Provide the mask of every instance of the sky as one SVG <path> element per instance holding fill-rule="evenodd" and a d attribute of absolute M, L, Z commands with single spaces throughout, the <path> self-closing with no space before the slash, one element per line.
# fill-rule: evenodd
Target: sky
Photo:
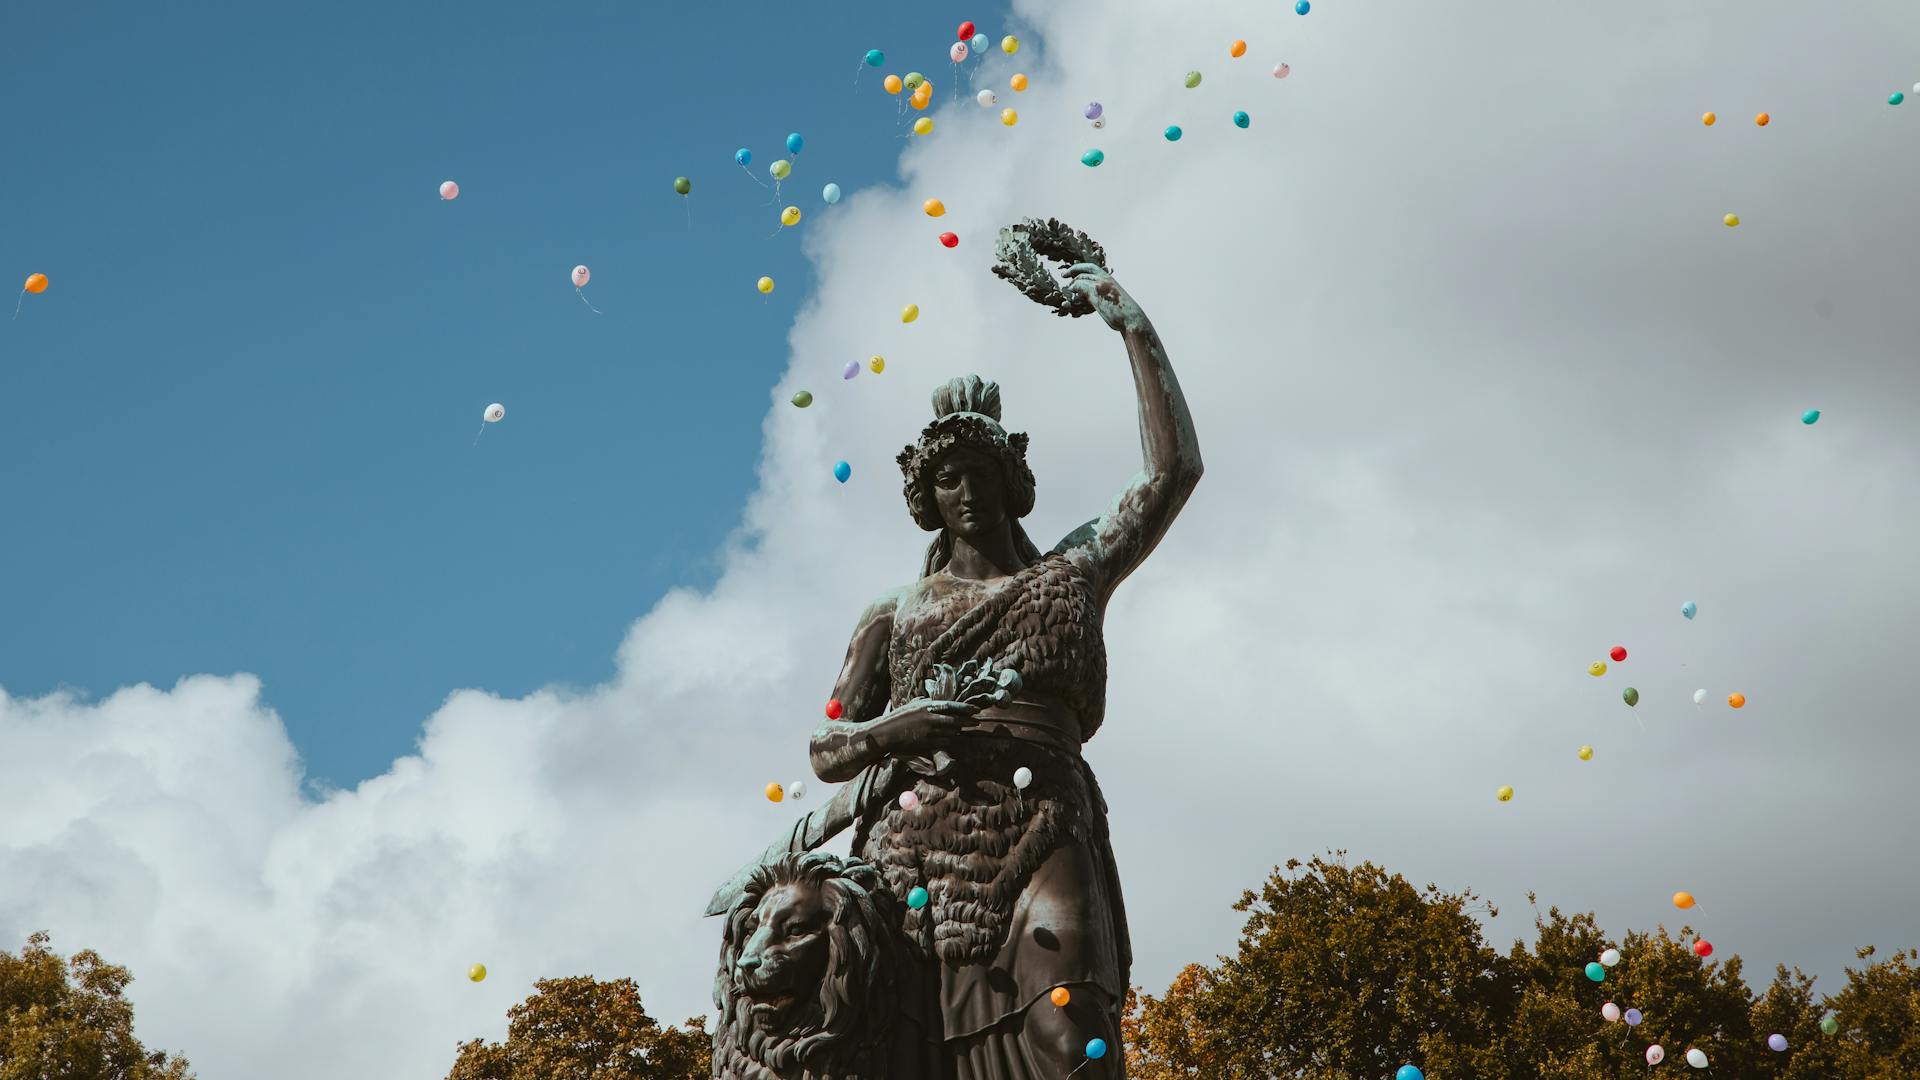
<path fill-rule="evenodd" d="M 1920 583 L 1908 552 L 1920 493 L 1920 311 L 1909 300 L 1920 115 L 1886 98 L 1920 79 L 1920 11 L 1889 0 L 1830 9 L 1780 0 L 1578 6 L 1319 1 L 1305 18 L 1269 1 L 1018 0 L 1011 11 L 870 8 L 651 15 L 586 4 L 544 21 L 343 12 L 334 25 L 252 25 L 265 14 L 10 13 L 4 45 L 13 130 L 35 167 L 5 169 L 5 261 L 54 282 L 5 327 L 0 742 L 0 941 L 41 929 L 131 967 L 142 1038 L 191 1056 L 203 1077 L 443 1074 L 460 1039 L 503 1036 L 505 1011 L 545 975 L 632 976 L 658 1017 L 704 1012 L 720 928 L 698 916 L 709 894 L 800 810 L 759 793 L 794 778 L 858 612 L 915 572 L 924 541 L 903 507 L 892 456 L 925 423 L 932 386 L 969 370 L 1002 381 L 1007 426 L 1030 432 L 1040 497 L 1027 529 L 1043 545 L 1100 511 L 1140 465 L 1122 343 L 1096 320 L 1054 320 L 988 273 L 996 229 L 1031 214 L 1087 229 L 1158 328 L 1191 401 L 1208 472 L 1179 522 L 1108 610 L 1109 718 L 1086 752 L 1107 793 L 1142 987 L 1234 947 L 1237 896 L 1282 861 L 1333 849 L 1494 901 L 1496 944 L 1528 934 L 1527 891 L 1621 931 L 1686 921 L 1761 976 L 1785 962 L 1834 982 L 1859 945 L 1920 945 L 1909 772 L 1920 745 L 1905 683 Z M 944 49 L 959 18 L 1025 43 L 972 72 L 1022 115 L 1012 129 L 952 90 Z M 808 134 L 791 181 L 802 225 L 772 238 L 778 206 L 730 163 L 742 143 L 764 162 L 788 130 Z M 909 142 L 863 51 L 936 80 L 935 134 Z M 842 382 L 841 364 L 877 353 L 887 371 Z M 596 317 L 564 281 L 584 261 Z M 1618 644 L 1630 655 L 1598 679 L 1586 667 Z M 671 177 L 694 178 L 691 232 Z M 471 441 L 489 400 L 509 416 Z"/>

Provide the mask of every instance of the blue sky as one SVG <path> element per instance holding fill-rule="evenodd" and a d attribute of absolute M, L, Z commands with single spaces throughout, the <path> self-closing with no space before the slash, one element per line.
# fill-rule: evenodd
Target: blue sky
<path fill-rule="evenodd" d="M 423 718 L 457 687 L 521 694 L 545 684 L 605 680 L 623 629 L 668 587 L 706 582 L 752 482 L 769 392 L 787 360 L 786 332 L 810 285 L 796 235 L 769 238 L 779 208 L 730 161 L 736 147 L 751 146 L 760 175 L 794 129 L 808 139 L 782 200 L 819 216 L 824 183 L 855 189 L 894 181 L 898 103 L 879 89 L 883 73 L 924 69 L 947 97 L 949 11 L 915 4 L 686 4 L 671 8 L 595 1 L 536 10 L 524 4 L 264 6 L 14 5 L 0 30 L 0 97 L 9 102 L 0 193 L 0 278 L 51 277 L 0 339 L 0 561 L 0 686 L 19 696 L 67 686 L 92 695 L 196 672 L 257 672 L 316 779 L 349 785 L 411 749 Z M 593 268 L 589 312 L 566 281 L 576 262 Z M 498 399 L 509 415 L 472 446 L 482 407 Z M 981 3 L 968 14 L 998 38 L 1004 8 Z M 692 177 L 692 229 L 671 182 Z M 888 52 L 884 69 L 855 71 L 871 47 Z M 764 302 L 752 285 L 764 273 L 780 284 Z M 448 205 L 435 192 L 450 177 L 463 191 Z"/>

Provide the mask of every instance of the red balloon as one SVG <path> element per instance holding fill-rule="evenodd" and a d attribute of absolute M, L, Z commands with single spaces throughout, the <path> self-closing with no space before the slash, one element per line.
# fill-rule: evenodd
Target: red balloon
<path fill-rule="evenodd" d="M 948 248 L 956 248 L 960 240 L 955 233 L 951 232 L 944 232 L 939 235 L 939 242 Z"/>
<path fill-rule="evenodd" d="M 959 25 L 957 39 L 961 41 L 970 41 L 976 34 L 976 27 L 973 21 L 965 21 Z"/>
<path fill-rule="evenodd" d="M 843 707 L 840 701 L 836 699 L 831 699 L 826 706 L 825 713 L 828 719 L 833 720 L 839 720 L 843 714 Z"/>
<path fill-rule="evenodd" d="M 1627 650 L 1622 646 L 1615 646 L 1610 652 L 1611 658 L 1616 662 L 1624 661 L 1627 656 Z"/>
<path fill-rule="evenodd" d="M 1698 939 L 1693 946 L 1693 951 L 1699 956 L 1703 958 L 1710 956 L 1713 950 L 1711 943 L 1704 939 Z"/>

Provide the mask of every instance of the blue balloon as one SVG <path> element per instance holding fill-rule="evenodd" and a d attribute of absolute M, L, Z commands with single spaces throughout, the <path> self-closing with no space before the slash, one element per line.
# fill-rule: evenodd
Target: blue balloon
<path fill-rule="evenodd" d="M 908 906 L 912 909 L 917 910 L 925 907 L 929 901 L 929 894 L 925 888 L 917 886 L 910 890 L 907 899 Z M 842 462 L 836 467 L 836 471 L 846 468 L 846 464 Z"/>
<path fill-rule="evenodd" d="M 836 183 L 829 183 L 823 188 L 822 195 L 823 200 L 828 204 L 834 204 L 841 200 L 841 189 Z"/>
<path fill-rule="evenodd" d="M 786 140 L 786 145 L 790 153 L 795 154 L 799 154 L 805 142 L 799 132 L 789 134 Z"/>
<path fill-rule="evenodd" d="M 878 49 L 870 49 L 865 55 L 865 63 L 870 67 L 878 68 L 884 63 L 884 53 Z"/>
<path fill-rule="evenodd" d="M 1630 1008 L 1623 1013 L 1623 1018 L 1630 1027 L 1639 1025 L 1643 1019 L 1642 1013 L 1636 1009 Z"/>
<path fill-rule="evenodd" d="M 748 165 L 752 159 L 752 154 L 749 149 L 743 147 L 736 151 L 734 158 L 737 164 L 744 166 Z"/>
<path fill-rule="evenodd" d="M 1104 152 L 1098 149 L 1090 149 L 1084 153 L 1081 159 L 1083 165 L 1090 167 L 1098 167 L 1104 160 Z"/>
<path fill-rule="evenodd" d="M 1310 11 L 1310 4 L 1309 0 L 1298 0 L 1295 6 L 1296 14 L 1304 16 Z"/>
<path fill-rule="evenodd" d="M 1694 602 L 1688 601 L 1683 604 L 1681 608 L 1681 612 L 1684 617 L 1690 620 L 1694 618 L 1697 613 L 1697 607 Z"/>
<path fill-rule="evenodd" d="M 1177 125 L 1169 125 L 1164 132 L 1165 139 L 1171 142 L 1178 141 L 1182 136 L 1182 129 Z"/>
<path fill-rule="evenodd" d="M 1250 124 L 1250 117 L 1248 113 L 1244 111 L 1236 111 L 1233 115 L 1233 121 L 1236 126 L 1243 129 L 1248 128 Z"/>
<path fill-rule="evenodd" d="M 1424 1080 L 1424 1075 L 1419 1068 L 1410 1064 L 1401 1066 L 1397 1071 L 1394 1080 Z"/>
<path fill-rule="evenodd" d="M 1098 1059 L 1103 1057 L 1108 1049 L 1106 1043 L 1101 1038 L 1093 1038 L 1087 1043 L 1085 1049 L 1086 1056 L 1090 1059 Z"/>
<path fill-rule="evenodd" d="M 832 472 L 838 481 L 844 484 L 849 480 L 851 473 L 851 466 L 843 460 L 836 462 Z M 917 888 L 913 891 L 922 897 L 921 904 L 925 903 L 925 893 L 923 889 Z"/>

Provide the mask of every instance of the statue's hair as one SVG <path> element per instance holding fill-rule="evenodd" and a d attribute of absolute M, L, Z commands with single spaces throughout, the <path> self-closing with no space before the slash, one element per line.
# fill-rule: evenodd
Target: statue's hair
<path fill-rule="evenodd" d="M 790 855 L 758 867 L 729 911 L 713 999 L 719 1012 L 714 1038 L 715 1077 L 779 1080 L 801 1076 L 850 1080 L 882 1075 L 886 1044 L 898 1006 L 893 977 L 900 957 L 896 939 L 899 916 L 877 866 L 817 851 Z M 734 980 L 735 965 L 750 935 L 746 924 L 768 891 L 781 885 L 809 884 L 819 889 L 829 908 L 827 971 L 815 998 L 786 1031 L 760 1032 L 751 1023 L 751 1003 Z"/>
<path fill-rule="evenodd" d="M 1036 483 L 1026 459 L 1028 436 L 1024 433 L 1008 433 L 1001 424 L 1001 400 L 999 384 L 970 375 L 949 380 L 932 393 L 934 420 L 923 431 L 917 442 L 904 448 L 897 458 L 904 475 L 904 494 L 914 520 L 923 530 L 939 533 L 929 547 L 923 567 L 923 577 L 943 567 L 951 556 L 951 541 L 933 495 L 932 474 L 941 459 L 955 449 L 964 447 L 982 453 L 1001 464 L 1007 514 L 1011 522 L 1016 550 L 1025 565 L 1040 559 L 1040 553 L 1018 522 L 1034 509 Z"/>

